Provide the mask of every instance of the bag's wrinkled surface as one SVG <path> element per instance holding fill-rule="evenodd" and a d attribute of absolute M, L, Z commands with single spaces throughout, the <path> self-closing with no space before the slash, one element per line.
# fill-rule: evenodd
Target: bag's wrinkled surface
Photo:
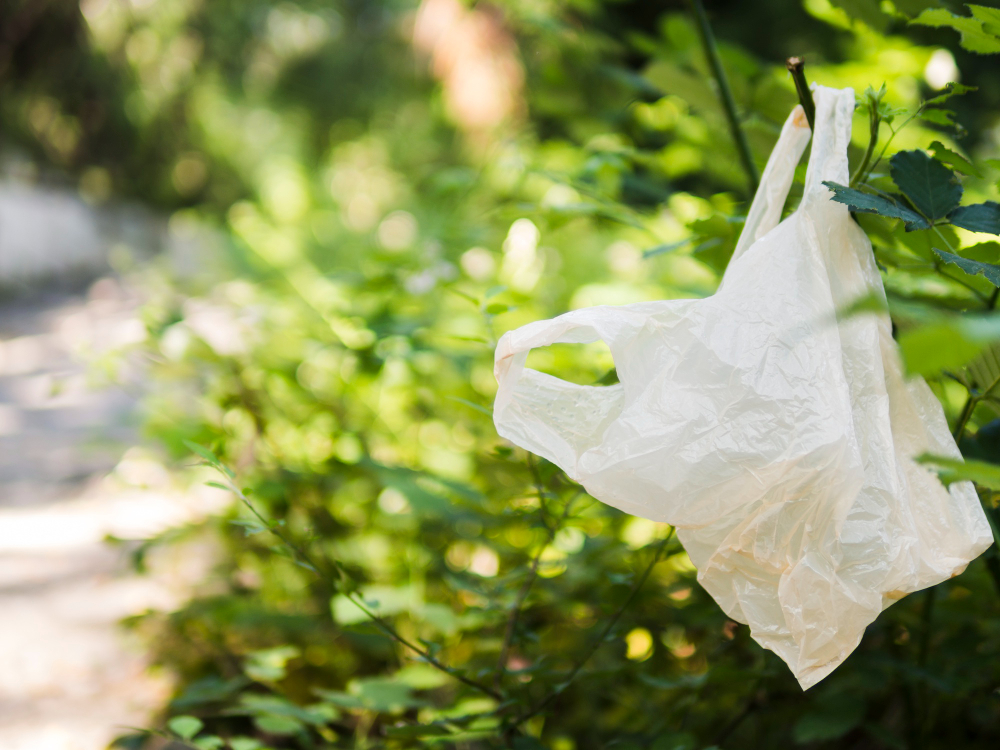
<path fill-rule="evenodd" d="M 816 129 L 801 206 L 778 224 L 795 169 L 811 134 L 799 107 L 788 119 L 766 168 L 740 241 L 717 293 L 708 298 L 586 308 L 507 333 L 497 347 L 495 423 L 500 435 L 558 465 L 595 497 L 628 513 L 675 525 L 702 584 L 731 618 L 749 624 L 754 639 L 783 658 L 805 689 L 827 676 L 857 647 L 866 626 L 898 598 L 957 575 L 993 541 L 974 488 L 966 481 L 944 489 L 937 477 L 911 459 L 924 452 L 960 457 L 940 405 L 922 378 L 905 381 L 887 315 L 864 314 L 836 321 L 836 311 L 869 294 L 885 295 L 867 236 L 821 183 L 826 179 L 846 184 L 854 91 L 816 87 Z M 530 349 L 557 343 L 589 343 L 600 339 L 608 344 L 621 382 L 612 386 L 579 386 L 524 367 Z"/>

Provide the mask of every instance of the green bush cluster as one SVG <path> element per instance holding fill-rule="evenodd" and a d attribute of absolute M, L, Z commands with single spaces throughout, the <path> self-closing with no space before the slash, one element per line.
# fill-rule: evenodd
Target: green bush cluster
<path fill-rule="evenodd" d="M 182 467 L 197 453 L 235 500 L 223 517 L 145 544 L 140 553 L 190 535 L 211 538 L 222 553 L 216 571 L 185 607 L 133 620 L 158 662 L 179 679 L 159 732 L 182 747 L 243 749 L 352 747 L 681 748 L 993 748 L 1000 739 L 1000 563 L 994 548 L 960 577 L 892 606 L 870 627 L 858 651 L 830 677 L 804 694 L 781 662 L 724 615 L 696 582 L 694 569 L 667 527 L 624 515 L 591 499 L 555 468 L 500 441 L 491 421 L 493 346 L 502 331 L 576 307 L 710 294 L 733 250 L 751 192 L 688 4 L 588 0 L 451 3 L 470 24 L 446 47 L 415 49 L 412 38 L 429 3 L 403 0 L 87 2 L 78 13 L 44 13 L 14 42 L 0 104 L 10 143 L 77 180 L 88 201 L 135 197 L 169 212 L 171 239 L 205 260 L 191 273 L 163 258 L 133 273 L 146 290 L 147 431 Z M 763 1 L 708 4 L 743 131 L 756 165 L 762 164 L 797 96 L 783 58 L 803 53 L 809 79 L 860 93 L 851 156 L 857 180 L 834 188 L 872 237 L 908 368 L 929 377 L 974 464 L 934 462 L 946 481 L 971 476 L 992 516 L 999 461 L 994 401 L 1000 245 L 977 231 L 996 233 L 998 86 L 991 72 L 1000 26 L 991 8 L 929 8 L 933 2 Z M 562 346 L 533 354 L 532 366 L 583 383 L 614 382 L 613 363 L 605 349 Z M 476 121 L 451 74 L 487 60 L 509 96 L 496 121 Z M 119 747 L 153 746 L 149 732 L 122 736 Z M 959 71 L 969 90 L 948 87 Z"/>

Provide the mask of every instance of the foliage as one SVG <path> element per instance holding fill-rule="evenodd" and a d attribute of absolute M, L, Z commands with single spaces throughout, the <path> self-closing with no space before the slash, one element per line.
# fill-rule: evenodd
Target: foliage
<path fill-rule="evenodd" d="M 169 212 L 172 241 L 197 245 L 205 263 L 193 274 L 161 261 L 133 272 L 147 290 L 148 432 L 183 466 L 193 453 L 221 472 L 216 483 L 241 501 L 205 528 L 224 552 L 210 582 L 179 611 L 146 615 L 131 623 L 179 681 L 161 730 L 178 744 L 202 748 L 461 747 L 575 748 L 995 747 L 1000 737 L 1000 561 L 994 548 L 955 580 L 895 604 L 871 626 L 856 654 L 817 687 L 803 694 L 777 658 L 759 648 L 697 585 L 695 572 L 670 530 L 597 504 L 555 469 L 500 442 L 491 422 L 493 344 L 503 331 L 575 306 L 711 294 L 736 244 L 749 196 L 736 148 L 687 4 L 583 1 L 455 4 L 463 33 L 439 47 L 409 0 L 161 2 L 86 2 L 81 15 L 41 14 L 14 44 L 0 102 L 9 144 L 77 180 L 88 201 L 133 196 Z M 709 3 L 721 58 L 751 153 L 760 167 L 797 95 L 782 60 L 805 53 L 810 80 L 866 91 L 856 117 L 851 186 L 829 186 L 872 237 L 907 367 L 928 377 L 973 464 L 925 456 L 945 480 L 974 479 L 993 519 L 1000 415 L 997 298 L 1000 246 L 972 232 L 998 233 L 994 131 L 1000 99 L 989 56 L 997 29 L 983 5 L 964 16 L 919 2 Z M 533 353 L 533 366 L 580 382 L 614 382 L 613 363 L 601 349 L 564 346 Z M 958 60 L 967 87 L 938 82 L 935 61 Z M 461 86 L 468 71 L 483 72 L 487 105 Z"/>

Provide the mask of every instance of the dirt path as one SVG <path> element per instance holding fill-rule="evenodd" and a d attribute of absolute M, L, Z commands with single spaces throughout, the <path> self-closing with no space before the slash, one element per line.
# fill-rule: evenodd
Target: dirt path
<path fill-rule="evenodd" d="M 192 517 L 202 500 L 174 487 L 164 467 L 132 446 L 138 441 L 136 398 L 117 388 L 93 388 L 83 361 L 93 354 L 137 339 L 144 331 L 135 314 L 138 302 L 111 278 L 95 283 L 87 295 L 30 299 L 0 307 L 0 749 L 5 750 L 101 750 L 126 725 L 143 725 L 170 690 L 166 679 L 149 676 L 139 645 L 128 641 L 118 624 L 120 618 L 152 608 L 170 608 L 195 576 L 199 561 L 185 560 L 154 577 L 138 577 L 128 572 L 127 546 L 113 547 L 104 541 L 108 535 L 137 540 Z"/>

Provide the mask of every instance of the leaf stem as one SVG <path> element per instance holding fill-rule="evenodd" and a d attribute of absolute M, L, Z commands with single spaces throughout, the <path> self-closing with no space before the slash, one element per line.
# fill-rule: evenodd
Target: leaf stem
<path fill-rule="evenodd" d="M 493 686 L 495 690 L 500 690 L 503 677 L 507 670 L 507 660 L 523 605 L 533 585 L 537 579 L 541 556 L 552 542 L 559 527 L 566 519 L 574 502 L 582 490 L 569 499 L 559 519 L 550 528 L 545 523 L 548 532 L 547 539 L 540 547 L 532 559 L 527 577 L 520 589 L 510 610 L 496 669 Z"/>
<path fill-rule="evenodd" d="M 542 711 L 564 692 L 572 683 L 589 660 L 605 641 L 608 635 L 615 626 L 648 578 L 656 564 L 661 561 L 661 556 L 676 530 L 672 526 L 666 536 L 657 544 L 652 558 L 642 574 L 633 585 L 627 597 L 608 621 L 599 635 L 595 638 L 586 652 L 575 664 L 563 682 L 544 698 L 519 716 L 512 723 L 512 727 L 518 726 Z"/>
<path fill-rule="evenodd" d="M 756 193 L 759 182 L 759 174 L 744 131 L 741 126 L 731 88 L 721 61 L 716 41 L 701 0 L 688 0 L 688 4 L 695 18 L 707 60 L 718 89 L 731 134 L 736 146 L 743 167 L 747 175 L 751 195 Z"/>
<path fill-rule="evenodd" d="M 458 681 L 499 701 L 503 701 L 504 697 L 500 693 L 481 683 L 465 676 L 457 670 L 444 664 L 435 658 L 429 651 L 418 646 L 407 639 L 385 620 L 374 612 L 358 597 L 351 591 L 342 591 L 343 595 L 374 623 L 385 635 L 413 652 L 433 667 L 447 674 Z M 291 553 L 335 593 L 339 589 L 327 578 L 309 554 L 293 541 L 275 525 L 267 521 L 250 500 L 230 479 L 226 471 L 222 471 L 226 483 L 229 488 L 268 531 L 278 538 Z M 334 563 L 336 571 L 343 577 L 353 578 L 340 566 Z"/>
<path fill-rule="evenodd" d="M 877 105 L 870 101 L 870 128 L 868 145 L 862 161 L 851 178 L 849 185 L 853 187 L 860 181 L 866 170 L 870 162 L 877 144 L 880 129 L 881 119 Z"/>

